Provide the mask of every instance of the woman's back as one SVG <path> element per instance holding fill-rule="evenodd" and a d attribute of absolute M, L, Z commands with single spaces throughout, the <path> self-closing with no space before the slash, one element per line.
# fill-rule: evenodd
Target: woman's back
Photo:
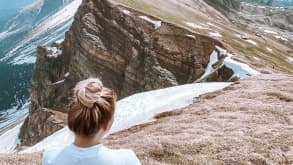
<path fill-rule="evenodd" d="M 86 148 L 82 148 L 78 147 L 73 144 L 63 149 L 58 149 L 47 151 L 44 154 L 43 161 L 43 165 L 140 165 L 140 162 L 132 150 L 128 150 L 124 149 L 115 150 L 109 149 L 101 144 Z"/>
<path fill-rule="evenodd" d="M 107 148 L 102 145 L 103 139 L 110 129 L 113 123 L 116 103 L 116 96 L 113 90 L 103 86 L 102 82 L 99 79 L 89 78 L 78 83 L 74 88 L 72 102 L 69 107 L 67 120 L 68 128 L 74 133 L 75 137 L 73 144 L 63 149 L 48 151 L 44 153 L 43 161 L 43 165 L 140 165 L 140 162 L 132 150 L 112 150 Z"/>

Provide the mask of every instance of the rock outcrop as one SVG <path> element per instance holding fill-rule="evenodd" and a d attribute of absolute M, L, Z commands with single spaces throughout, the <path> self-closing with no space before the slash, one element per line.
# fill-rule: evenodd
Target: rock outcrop
<path fill-rule="evenodd" d="M 46 109 L 40 109 L 31 114 L 26 118 L 25 122 L 22 127 L 21 130 L 20 134 L 22 135 L 22 143 L 26 145 L 31 145 L 36 144 L 39 140 L 44 138 L 51 134 L 53 132 L 55 132 L 65 126 L 65 121 L 67 116 L 63 113 Z"/>
<path fill-rule="evenodd" d="M 41 129 L 33 130 L 37 132 L 30 135 L 31 130 L 35 128 L 31 125 L 40 125 L 47 124 L 46 119 L 38 121 L 39 115 L 33 115 L 42 111 L 42 107 L 57 111 L 66 112 L 67 108 L 74 85 L 79 81 L 89 77 L 99 77 L 105 85 L 115 90 L 119 99 L 138 92 L 194 82 L 204 73 L 206 67 L 209 62 L 210 54 L 214 50 L 216 45 L 224 47 L 219 41 L 199 34 L 194 34 L 189 31 L 132 9 L 114 5 L 106 0 L 84 0 L 77 13 L 71 29 L 67 33 L 63 43 L 52 48 L 38 47 L 38 55 L 32 80 L 30 117 L 27 118 L 22 129 L 20 136 L 23 145 L 30 145 L 40 140 L 50 133 Z"/>

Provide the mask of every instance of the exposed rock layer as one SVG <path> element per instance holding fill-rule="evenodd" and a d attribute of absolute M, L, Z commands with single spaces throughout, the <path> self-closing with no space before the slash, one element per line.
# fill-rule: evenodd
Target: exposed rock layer
<path fill-rule="evenodd" d="M 55 132 L 60 129 L 64 127 L 65 125 L 66 114 L 46 109 L 40 109 L 29 115 L 26 119 L 21 129 L 20 135 L 21 134 L 22 136 L 21 143 L 27 145 L 32 145 L 37 143 L 39 139 L 42 139 L 46 137 L 53 132 Z"/>
<path fill-rule="evenodd" d="M 33 114 L 45 108 L 66 112 L 70 97 L 72 93 L 72 89 L 77 82 L 91 76 L 100 78 L 106 86 L 114 89 L 119 97 L 122 98 L 131 94 L 147 90 L 155 89 L 193 82 L 202 75 L 209 61 L 210 54 L 214 50 L 216 45 L 223 46 L 220 42 L 211 38 L 192 33 L 186 30 L 165 22 L 130 9 L 119 6 L 114 6 L 109 2 L 105 0 L 85 0 L 80 7 L 70 30 L 66 35 L 65 40 L 61 46 L 63 52 L 62 55 L 54 54 L 44 47 L 39 47 L 37 60 L 32 81 L 31 94 L 32 104 L 30 112 L 30 116 L 26 120 L 20 135 L 24 145 L 30 145 L 50 134 L 43 129 L 33 130 L 37 133 L 31 134 L 33 128 L 31 125 L 41 125 L 46 124 L 46 119 L 42 120 L 38 120 L 39 116 Z M 46 135 L 42 135 L 44 131 Z"/>

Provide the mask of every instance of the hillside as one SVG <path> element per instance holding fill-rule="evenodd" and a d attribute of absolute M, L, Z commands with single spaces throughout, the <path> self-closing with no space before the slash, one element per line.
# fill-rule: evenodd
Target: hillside
<path fill-rule="evenodd" d="M 258 165 L 281 164 L 288 165 L 293 163 L 293 133 L 292 129 L 293 117 L 293 89 L 292 85 L 293 77 L 285 75 L 263 75 L 258 77 L 245 79 L 221 91 L 204 95 L 196 99 L 193 104 L 185 108 L 169 113 L 164 113 L 157 116 L 157 121 L 147 125 L 135 127 L 126 131 L 113 135 L 108 139 L 107 144 L 115 148 L 126 147 L 130 147 L 134 149 L 144 164 L 183 164 L 190 165 L 198 164 L 202 165 L 209 164 L 253 164 Z"/>
<path fill-rule="evenodd" d="M 193 104 L 187 107 L 170 112 L 161 114 L 156 117 L 157 120 L 151 123 L 135 127 L 112 135 L 106 140 L 106 144 L 112 148 L 132 148 L 138 155 L 143 164 L 179 164 L 190 165 L 198 164 L 202 165 L 209 164 L 253 164 L 260 165 L 279 164 L 288 165 L 293 163 L 293 133 L 292 129 L 293 117 L 293 85 L 292 87 L 293 76 L 273 74 L 269 74 L 242 80 L 229 87 L 221 91 L 203 95 L 195 99 Z M 0 163 L 17 164 L 29 164 L 33 161 L 40 163 L 40 157 L 37 153 L 33 157 L 30 155 L 24 155 L 20 156 L 16 155 L 0 155 Z"/>

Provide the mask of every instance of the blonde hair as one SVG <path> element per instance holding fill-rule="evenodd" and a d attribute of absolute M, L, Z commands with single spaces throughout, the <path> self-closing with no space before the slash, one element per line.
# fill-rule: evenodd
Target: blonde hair
<path fill-rule="evenodd" d="M 90 78 L 80 82 L 75 86 L 74 91 L 74 98 L 71 104 L 70 109 L 68 113 L 68 125 L 69 129 L 73 131 L 75 134 L 84 136 L 88 137 L 93 136 L 101 129 L 103 125 L 107 124 L 113 117 L 115 109 L 115 105 L 116 99 L 114 92 L 110 89 L 103 86 L 102 82 L 98 79 L 94 78 Z"/>

